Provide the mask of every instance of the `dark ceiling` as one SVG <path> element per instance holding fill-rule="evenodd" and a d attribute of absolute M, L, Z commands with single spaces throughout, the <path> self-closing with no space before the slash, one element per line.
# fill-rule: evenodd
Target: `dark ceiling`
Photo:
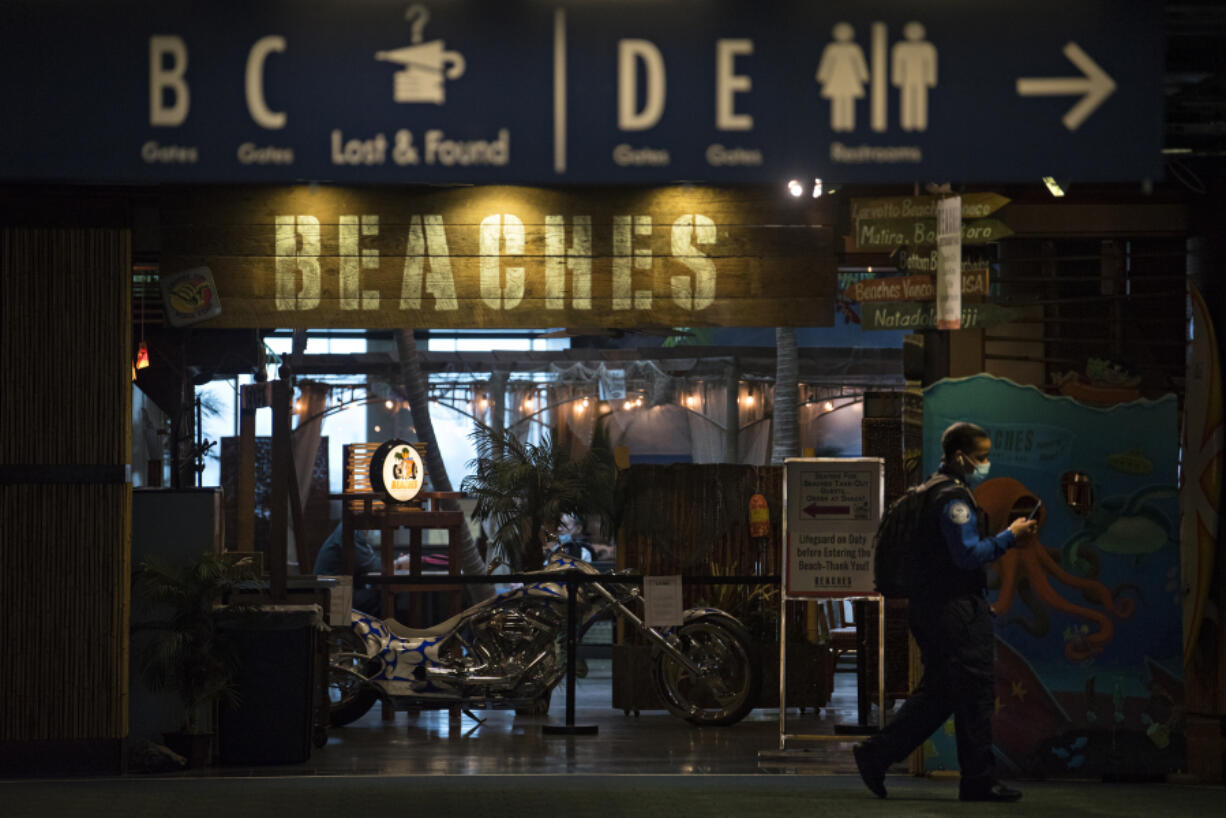
<path fill-rule="evenodd" d="M 1172 156 L 1226 157 L 1226 3 L 1221 0 L 1202 0 L 1193 3 L 1185 1 L 1165 3 L 1167 42 L 1165 87 L 1166 117 L 1166 147 Z"/>

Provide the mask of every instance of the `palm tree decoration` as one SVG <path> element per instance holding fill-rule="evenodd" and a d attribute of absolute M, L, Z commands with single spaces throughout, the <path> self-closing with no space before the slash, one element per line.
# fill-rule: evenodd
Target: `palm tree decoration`
<path fill-rule="evenodd" d="M 428 377 L 422 369 L 412 329 L 396 329 L 394 336 L 400 365 L 401 377 L 418 439 L 427 444 L 424 456 L 426 472 L 434 489 L 440 492 L 450 492 L 452 484 L 448 475 L 431 419 L 429 405 Z M 486 574 L 487 566 L 473 540 L 468 525 L 463 525 L 459 529 L 460 539 L 459 550 L 461 573 L 469 575 Z M 493 596 L 494 590 L 491 586 L 469 585 L 469 593 L 479 599 Z M 455 499 L 440 500 L 440 508 L 456 512 L 461 508 Z"/>
<path fill-rule="evenodd" d="M 187 734 L 203 733 L 198 718 L 201 707 L 222 700 L 237 705 L 238 699 L 234 681 L 237 670 L 236 654 L 218 626 L 215 607 L 237 580 L 255 578 L 253 572 L 239 564 L 240 555 L 205 553 L 186 565 L 172 566 L 162 561 L 150 560 L 139 565 L 134 576 L 136 598 L 146 604 L 150 619 L 133 625 L 133 630 L 152 633 L 139 654 L 141 670 L 151 689 L 170 689 L 177 693 L 185 708 L 181 732 Z"/>
<path fill-rule="evenodd" d="M 573 461 L 551 436 L 545 434 L 539 444 L 525 443 L 509 430 L 501 430 L 479 423 L 471 436 L 479 456 L 468 465 L 474 472 L 463 480 L 462 489 L 477 500 L 472 517 L 493 523 L 492 541 L 503 550 L 513 570 L 533 570 L 543 565 L 545 544 L 567 514 L 582 519 L 598 515 L 602 532 L 612 528 L 612 507 L 616 468 L 602 425 L 598 422 L 592 448 L 579 459 Z"/>
<path fill-rule="evenodd" d="M 775 382 L 772 435 L 773 439 L 771 464 L 782 464 L 784 459 L 799 454 L 798 414 L 799 400 L 799 386 L 798 353 L 795 329 L 791 327 L 777 327 L 776 331 L 777 371 Z"/>

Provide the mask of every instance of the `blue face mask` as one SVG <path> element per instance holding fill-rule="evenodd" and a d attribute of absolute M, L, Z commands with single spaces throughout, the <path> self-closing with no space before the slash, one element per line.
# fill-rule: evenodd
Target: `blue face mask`
<path fill-rule="evenodd" d="M 983 482 L 988 477 L 990 470 L 990 462 L 985 461 L 974 465 L 973 470 L 967 476 L 968 485 L 975 486 Z"/>

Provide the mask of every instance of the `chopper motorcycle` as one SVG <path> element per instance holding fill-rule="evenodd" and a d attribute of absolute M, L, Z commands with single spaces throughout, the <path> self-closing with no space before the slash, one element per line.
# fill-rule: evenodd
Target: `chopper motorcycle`
<path fill-rule="evenodd" d="M 340 727 L 361 717 L 380 699 L 398 709 L 507 708 L 537 712 L 566 672 L 565 649 L 568 604 L 565 571 L 601 574 L 592 564 L 555 552 L 535 580 L 481 602 L 431 628 L 414 629 L 353 610 L 349 627 L 333 629 L 329 659 L 330 725 Z M 649 628 L 630 606 L 641 607 L 642 597 L 636 583 L 617 583 L 617 572 L 611 572 L 608 582 L 583 582 L 576 587 L 578 638 L 596 621 L 612 613 L 619 614 L 652 645 L 651 675 L 658 694 L 671 714 L 700 726 L 734 724 L 750 712 L 757 697 L 761 674 L 750 638 L 736 618 L 714 607 L 685 610 L 681 627 Z"/>

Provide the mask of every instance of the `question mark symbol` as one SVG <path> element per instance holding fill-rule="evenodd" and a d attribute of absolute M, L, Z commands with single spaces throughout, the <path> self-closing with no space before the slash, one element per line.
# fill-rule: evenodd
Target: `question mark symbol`
<path fill-rule="evenodd" d="M 413 4 L 407 9 L 405 17 L 406 21 L 411 21 L 412 35 L 412 42 L 419 45 L 423 39 L 423 30 L 430 16 L 426 6 L 419 4 Z"/>

